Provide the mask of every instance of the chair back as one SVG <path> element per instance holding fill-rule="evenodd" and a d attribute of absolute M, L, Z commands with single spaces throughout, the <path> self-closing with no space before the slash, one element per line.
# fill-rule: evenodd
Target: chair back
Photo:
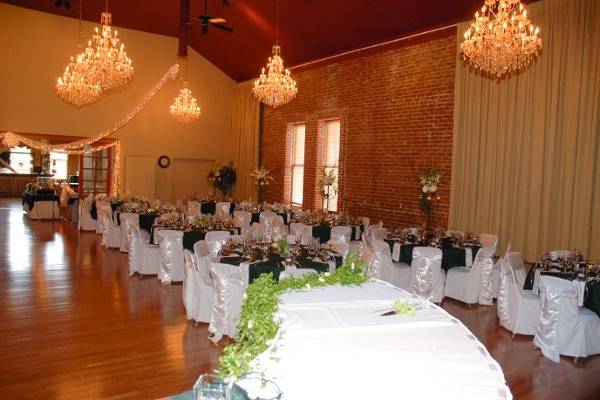
<path fill-rule="evenodd" d="M 497 307 L 497 313 L 501 325 L 507 327 L 512 326 L 510 309 L 511 305 L 511 298 L 515 299 L 519 297 L 518 289 L 515 282 L 515 277 L 512 269 L 509 263 L 510 257 L 510 245 L 505 254 L 497 261 L 500 269 L 500 277 L 498 290 Z"/>
<path fill-rule="evenodd" d="M 209 339 L 216 343 L 221 340 L 223 336 L 228 330 L 228 322 L 231 318 L 233 311 L 231 302 L 232 298 L 232 290 L 236 286 L 244 287 L 244 282 L 242 268 L 226 264 L 210 262 L 209 275 L 211 279 L 214 292 L 214 296 L 213 307 L 209 324 Z"/>
<path fill-rule="evenodd" d="M 211 259 L 211 254 L 208 246 L 205 240 L 195 242 L 194 247 L 194 253 L 195 263 L 197 268 L 201 275 L 205 285 L 212 286 L 212 282 L 209 275 L 209 270 Z"/>
<path fill-rule="evenodd" d="M 299 242 L 304 245 L 308 245 L 312 239 L 312 227 L 301 223 L 290 223 L 290 234 L 296 236 L 296 242 Z"/>
<path fill-rule="evenodd" d="M 189 249 L 184 249 L 183 251 L 184 259 L 184 263 L 186 267 L 186 275 L 187 273 L 187 268 L 197 270 L 197 267 L 195 262 L 195 258 L 191 251 L 187 250 Z"/>
<path fill-rule="evenodd" d="M 525 281 L 527 273 L 526 273 L 524 261 L 522 254 L 519 252 L 510 252 L 508 255 L 508 261 L 512 269 L 516 283 L 522 287 Z"/>
<path fill-rule="evenodd" d="M 259 217 L 259 221 L 262 225 L 267 220 L 274 218 L 277 214 L 271 211 L 264 211 L 260 213 Z"/>
<path fill-rule="evenodd" d="M 251 223 L 252 217 L 252 213 L 248 211 L 236 210 L 234 212 L 234 219 L 236 226 L 240 227 L 249 226 Z"/>
<path fill-rule="evenodd" d="M 215 216 L 222 219 L 226 219 L 230 217 L 230 207 L 231 207 L 229 202 L 218 202 L 216 205 L 215 212 Z"/>
<path fill-rule="evenodd" d="M 385 228 L 375 227 L 377 228 L 372 228 L 370 231 L 370 239 L 373 241 L 383 241 L 385 238 L 387 233 L 387 229 Z"/>
<path fill-rule="evenodd" d="M 493 247 L 482 247 L 476 254 L 471 271 L 471 273 L 481 278 L 480 279 L 479 304 L 490 305 L 493 303 L 493 283 L 492 274 L 494 265 L 492 257 L 495 250 L 495 246 Z"/>
<path fill-rule="evenodd" d="M 373 273 L 373 277 L 377 279 L 382 279 L 384 270 L 387 269 L 393 268 L 393 264 L 389 245 L 383 240 L 373 240 L 371 243 L 373 254 L 371 266 Z"/>
<path fill-rule="evenodd" d="M 198 216 L 200 213 L 200 204 L 198 201 L 190 200 L 187 203 L 187 215 L 190 216 Z"/>
<path fill-rule="evenodd" d="M 222 248 L 230 238 L 230 231 L 211 231 L 206 233 L 205 237 L 205 241 L 208 247 L 210 254 L 213 258 L 217 257 Z"/>
<path fill-rule="evenodd" d="M 352 228 L 349 226 L 340 225 L 338 226 L 334 226 L 331 228 L 330 239 L 331 241 L 335 241 L 347 243 L 351 241 L 352 232 Z"/>
<path fill-rule="evenodd" d="M 534 338 L 534 344 L 539 347 L 544 355 L 551 360 L 558 363 L 560 360 L 559 347 L 558 349 L 560 325 L 576 326 L 579 314 L 577 303 L 577 297 L 578 293 L 576 284 L 572 281 L 556 277 L 541 275 L 540 282 L 541 316 L 537 332 Z"/>
<path fill-rule="evenodd" d="M 498 243 L 498 237 L 497 235 L 489 234 L 485 234 L 485 233 L 479 235 L 480 241 L 483 247 L 489 248 L 493 248 L 492 257 L 495 252 L 496 247 Z"/>
<path fill-rule="evenodd" d="M 412 256 L 411 271 L 411 286 L 410 291 L 414 294 L 424 299 L 431 301 L 434 296 L 434 276 L 441 271 L 442 252 L 439 248 L 427 247 L 414 247 Z"/>

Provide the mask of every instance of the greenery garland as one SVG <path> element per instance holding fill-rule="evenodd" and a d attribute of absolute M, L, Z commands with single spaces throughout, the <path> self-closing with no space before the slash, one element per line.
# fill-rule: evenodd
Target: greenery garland
<path fill-rule="evenodd" d="M 280 327 L 279 322 L 274 320 L 274 316 L 277 310 L 280 296 L 288 291 L 301 290 L 309 290 L 313 288 L 334 285 L 348 286 L 361 284 L 369 280 L 367 265 L 356 253 L 350 252 L 340 267 L 331 273 L 309 274 L 300 278 L 289 278 L 278 282 L 274 280 L 272 274 L 263 274 L 247 287 L 246 297 L 238 321 L 238 333 L 236 341 L 225 348 L 220 358 L 220 375 L 224 378 L 237 378 L 251 371 L 250 363 L 269 347 L 271 341 L 276 335 Z"/>

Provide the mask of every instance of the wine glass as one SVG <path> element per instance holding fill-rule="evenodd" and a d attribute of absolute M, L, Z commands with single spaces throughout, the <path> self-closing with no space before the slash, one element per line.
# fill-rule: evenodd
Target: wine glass
<path fill-rule="evenodd" d="M 194 400 L 226 400 L 227 396 L 227 385 L 217 374 L 211 373 L 205 373 L 200 375 L 193 387 Z"/>

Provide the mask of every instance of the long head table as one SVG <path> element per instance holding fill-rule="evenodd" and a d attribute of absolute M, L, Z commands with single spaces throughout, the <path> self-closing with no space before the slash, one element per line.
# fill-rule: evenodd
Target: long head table
<path fill-rule="evenodd" d="M 280 334 L 268 350 L 255 360 L 256 370 L 264 371 L 265 377 L 277 383 L 285 400 L 328 399 L 425 399 L 488 400 L 511 399 L 512 395 L 506 384 L 502 369 L 485 348 L 464 325 L 439 307 L 383 282 L 376 281 L 353 287 L 332 286 L 303 292 L 293 292 L 282 295 L 276 318 L 281 320 Z M 402 315 L 382 316 L 397 299 L 405 299 L 417 308 L 416 316 Z M 189 392 L 173 398 L 178 400 L 190 398 Z"/>

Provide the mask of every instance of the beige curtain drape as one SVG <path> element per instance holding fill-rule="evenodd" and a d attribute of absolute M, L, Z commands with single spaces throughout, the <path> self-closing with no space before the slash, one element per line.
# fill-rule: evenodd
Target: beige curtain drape
<path fill-rule="evenodd" d="M 252 92 L 252 82 L 245 82 L 238 85 L 235 89 L 231 123 L 232 137 L 231 157 L 237 172 L 237 180 L 233 194 L 237 200 L 256 199 L 256 189 L 253 181 L 250 177 L 251 170 L 258 168 L 259 144 L 260 112 L 260 104 L 255 98 Z"/>
<path fill-rule="evenodd" d="M 498 82 L 477 76 L 465 67 L 458 57 L 456 75 L 452 185 L 449 224 L 452 229 L 457 229 L 499 234 L 501 241 L 499 252 L 510 243 L 513 250 L 523 252 L 527 260 L 536 260 L 546 251 L 557 249 L 579 249 L 589 258 L 600 259 L 600 0 L 544 0 L 527 6 L 533 24 L 540 26 L 543 40 L 543 53 L 535 65 L 520 75 Z M 467 27 L 466 23 L 458 26 L 458 44 Z"/>

